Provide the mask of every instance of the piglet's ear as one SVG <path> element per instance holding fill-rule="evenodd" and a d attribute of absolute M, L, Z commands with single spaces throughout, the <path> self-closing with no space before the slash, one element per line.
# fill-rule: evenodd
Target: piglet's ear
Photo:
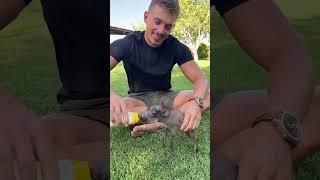
<path fill-rule="evenodd" d="M 168 117 L 170 112 L 166 109 L 163 109 L 162 112 L 162 116 L 167 117 Z"/>
<path fill-rule="evenodd" d="M 161 105 L 164 110 L 168 110 L 169 109 L 164 102 L 163 100 L 161 104 Z"/>

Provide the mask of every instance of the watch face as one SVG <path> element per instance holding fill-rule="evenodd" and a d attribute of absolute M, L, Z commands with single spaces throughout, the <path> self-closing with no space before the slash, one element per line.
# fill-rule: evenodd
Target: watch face
<path fill-rule="evenodd" d="M 198 103 L 201 108 L 204 106 L 204 100 L 202 98 L 196 97 L 195 99 L 197 103 Z"/>
<path fill-rule="evenodd" d="M 294 118 L 294 117 L 287 113 L 285 113 L 283 117 L 283 125 L 284 127 L 293 138 L 299 139 L 301 135 L 301 132 L 300 125 L 297 119 Z"/>
<path fill-rule="evenodd" d="M 204 104 L 204 100 L 200 98 L 198 99 L 199 101 L 199 103 L 202 107 Z"/>

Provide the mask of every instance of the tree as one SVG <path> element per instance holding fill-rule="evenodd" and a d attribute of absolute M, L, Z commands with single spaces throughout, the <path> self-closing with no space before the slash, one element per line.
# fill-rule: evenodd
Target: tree
<path fill-rule="evenodd" d="M 174 28 L 172 34 L 184 43 L 188 45 L 193 53 L 194 57 L 194 60 L 198 60 L 197 50 L 199 46 L 205 39 L 209 37 L 210 25 L 209 27 L 210 19 L 210 5 L 209 0 L 179 0 L 180 8 L 180 15 Z"/>
<path fill-rule="evenodd" d="M 208 58 L 209 53 L 209 49 L 207 45 L 203 43 L 201 43 L 198 48 L 197 50 L 198 58 L 201 60 L 207 60 Z"/>
<path fill-rule="evenodd" d="M 146 27 L 145 23 L 140 23 L 138 24 L 133 24 L 131 25 L 133 30 L 136 31 L 143 31 L 147 28 Z"/>

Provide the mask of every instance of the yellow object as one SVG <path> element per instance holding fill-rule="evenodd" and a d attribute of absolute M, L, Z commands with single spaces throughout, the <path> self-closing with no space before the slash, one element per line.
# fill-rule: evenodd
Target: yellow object
<path fill-rule="evenodd" d="M 138 112 L 128 112 L 129 124 L 135 125 L 135 124 L 139 123 L 139 116 Z"/>
<path fill-rule="evenodd" d="M 139 117 L 137 112 L 134 112 L 133 115 L 133 124 L 137 124 L 139 121 Z"/>
<path fill-rule="evenodd" d="M 92 180 L 90 172 L 90 169 L 88 161 L 67 160 L 59 160 L 60 161 L 58 161 L 60 173 L 59 171 L 60 180 Z M 14 162 L 14 169 L 15 179 L 20 180 L 22 179 L 18 170 L 17 162 Z M 38 161 L 36 165 L 37 167 L 37 180 L 43 180 L 43 178 L 41 172 L 41 167 L 39 162 Z"/>
<path fill-rule="evenodd" d="M 72 161 L 73 172 L 74 180 L 92 180 L 91 178 L 89 165 L 87 161 Z"/>

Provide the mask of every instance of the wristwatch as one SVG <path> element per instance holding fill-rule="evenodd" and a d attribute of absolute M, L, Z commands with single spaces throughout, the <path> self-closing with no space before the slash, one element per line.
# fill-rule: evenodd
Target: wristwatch
<path fill-rule="evenodd" d="M 270 112 L 264 113 L 257 117 L 255 122 L 252 124 L 252 128 L 253 127 L 260 122 L 265 121 L 271 121 L 272 123 L 280 133 L 283 139 L 287 141 L 292 148 L 294 147 L 301 141 L 302 129 L 300 122 L 292 115 L 287 112 L 280 111 L 276 112 Z"/>
<path fill-rule="evenodd" d="M 189 101 L 193 100 L 197 101 L 196 102 L 200 107 L 201 108 L 205 107 L 204 106 L 204 99 L 196 96 L 193 97 L 189 99 Z"/>

